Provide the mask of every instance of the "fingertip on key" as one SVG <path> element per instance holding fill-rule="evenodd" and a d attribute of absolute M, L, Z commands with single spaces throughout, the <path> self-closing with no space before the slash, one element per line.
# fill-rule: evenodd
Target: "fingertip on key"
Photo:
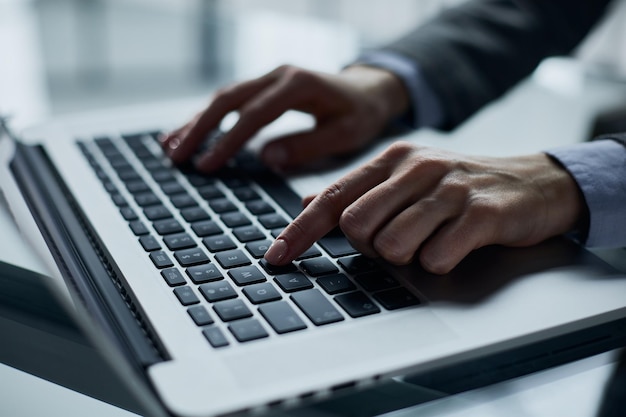
<path fill-rule="evenodd" d="M 288 248 L 287 242 L 284 239 L 278 238 L 272 244 L 265 254 L 265 258 L 270 264 L 279 265 L 282 260 L 284 260 L 287 254 Z"/>

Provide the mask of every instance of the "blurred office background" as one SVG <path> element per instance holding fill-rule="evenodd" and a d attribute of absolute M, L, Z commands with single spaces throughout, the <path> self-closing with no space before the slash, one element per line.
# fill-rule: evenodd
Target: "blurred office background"
<path fill-rule="evenodd" d="M 282 63 L 290 63 L 320 70 L 335 71 L 355 57 L 358 51 L 390 41 L 441 10 L 464 0 L 0 0 L 0 111 L 11 113 L 22 123 L 30 123 L 59 114 L 143 102 L 209 94 L 217 85 L 258 75 Z M 606 23 L 580 48 L 583 58 L 600 66 L 605 74 L 618 77 L 626 73 L 626 49 L 622 43 L 626 36 L 625 1 L 618 0 Z"/>

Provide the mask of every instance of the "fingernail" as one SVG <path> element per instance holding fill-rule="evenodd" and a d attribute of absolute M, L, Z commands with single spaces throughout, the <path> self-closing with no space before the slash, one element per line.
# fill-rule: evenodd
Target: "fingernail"
<path fill-rule="evenodd" d="M 181 142 L 180 138 L 176 137 L 172 137 L 167 144 L 167 151 L 170 156 L 172 156 L 179 147 L 181 143 Z"/>
<path fill-rule="evenodd" d="M 272 244 L 267 251 L 264 256 L 267 261 L 272 264 L 277 264 L 284 258 L 286 254 L 288 249 L 288 245 L 284 239 L 276 239 Z"/>
<path fill-rule="evenodd" d="M 266 164 L 270 166 L 282 166 L 287 162 L 288 158 L 288 154 L 285 148 L 281 146 L 268 146 L 263 153 L 263 159 Z"/>

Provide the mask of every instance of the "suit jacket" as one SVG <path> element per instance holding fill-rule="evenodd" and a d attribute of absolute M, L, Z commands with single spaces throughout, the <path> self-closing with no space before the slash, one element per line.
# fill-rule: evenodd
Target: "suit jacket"
<path fill-rule="evenodd" d="M 384 48 L 414 60 L 423 72 L 423 76 L 440 100 L 445 118 L 442 129 L 452 129 L 462 122 L 487 103 L 498 97 L 523 78 L 531 73 L 546 56 L 568 54 L 581 41 L 603 14 L 610 0 L 475 0 L 447 10 L 433 20 Z"/>

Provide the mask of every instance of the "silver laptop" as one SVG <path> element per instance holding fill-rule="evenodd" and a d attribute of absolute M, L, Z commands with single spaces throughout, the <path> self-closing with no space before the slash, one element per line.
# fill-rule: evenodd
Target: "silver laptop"
<path fill-rule="evenodd" d="M 612 329 L 598 335 L 599 330 L 626 317 L 626 277 L 566 239 L 555 239 L 527 249 L 484 248 L 474 253 L 446 277 L 427 274 L 416 265 L 396 269 L 357 254 L 338 230 L 328 235 L 288 267 L 275 268 L 262 262 L 262 254 L 278 231 L 298 212 L 301 196 L 320 189 L 319 175 L 284 179 L 265 170 L 245 151 L 215 176 L 203 176 L 186 167 L 175 167 L 163 156 L 155 136 L 184 119 L 178 105 L 163 108 L 56 121 L 11 136 L 4 130 L 0 139 L 0 185 L 20 229 L 49 267 L 50 283 L 77 320 L 150 413 L 189 416 L 209 416 L 289 407 L 326 397 L 338 390 L 365 388 L 385 379 L 408 374 L 428 377 L 444 369 L 463 369 L 465 364 L 554 341 L 562 341 L 550 350 L 565 352 L 612 339 Z"/>

